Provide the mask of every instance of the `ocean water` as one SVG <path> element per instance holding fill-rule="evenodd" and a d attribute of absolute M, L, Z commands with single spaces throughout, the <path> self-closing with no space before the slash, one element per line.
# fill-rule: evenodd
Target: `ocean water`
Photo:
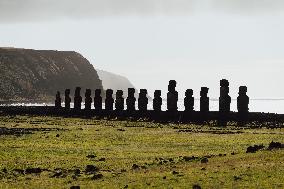
<path fill-rule="evenodd" d="M 251 112 L 258 112 L 273 113 L 284 114 L 284 99 L 250 99 L 249 110 Z M 50 103 L 51 104 L 45 103 L 41 104 L 27 103 L 17 103 L 13 104 L 9 104 L 1 105 L 2 106 L 8 106 L 6 105 L 13 106 L 54 106 L 54 104 Z M 209 105 L 210 111 L 218 111 L 219 106 L 218 101 L 213 99 L 212 101 L 211 99 Z M 237 111 L 237 102 L 236 100 L 232 100 L 231 107 L 231 111 Z M 183 101 L 182 99 L 178 101 L 178 109 L 181 111 L 185 110 L 184 109 Z M 195 105 L 194 107 L 196 111 L 199 111 L 200 103 L 200 102 L 197 98 L 195 101 Z M 163 100 L 162 110 L 166 110 L 166 100 Z M 148 108 L 150 111 L 152 108 L 152 101 L 149 101 Z M 82 103 L 82 108 L 84 108 L 84 103 Z M 71 104 L 71 107 L 73 107 L 73 104 Z M 136 109 L 138 105 L 136 103 Z M 63 106 L 64 108 L 64 104 L 63 102 Z M 94 108 L 93 104 L 92 107 Z M 103 106 L 104 108 L 104 103 Z"/>

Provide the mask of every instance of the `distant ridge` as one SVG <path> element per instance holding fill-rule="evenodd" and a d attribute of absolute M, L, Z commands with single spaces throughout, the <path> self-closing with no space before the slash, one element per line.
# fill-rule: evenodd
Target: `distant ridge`
<path fill-rule="evenodd" d="M 135 96 L 137 101 L 139 96 L 139 91 L 131 82 L 127 77 L 121 75 L 98 69 L 97 70 L 99 77 L 102 81 L 102 83 L 104 90 L 111 89 L 112 89 L 114 94 L 115 94 L 117 90 L 123 90 L 124 98 L 127 98 L 128 94 L 128 88 L 134 88 L 135 90 Z M 148 94 L 147 96 L 149 100 L 152 100 L 151 96 Z"/>
<path fill-rule="evenodd" d="M 139 92 L 135 87 L 126 77 L 103 70 L 97 69 L 97 74 L 98 72 L 99 77 L 102 81 L 102 83 L 104 90 L 111 89 L 114 91 L 114 95 L 115 94 L 117 90 L 123 90 L 124 96 L 125 97 L 127 97 L 128 92 L 128 88 L 135 88 L 135 96 L 138 97 L 138 92 Z"/>

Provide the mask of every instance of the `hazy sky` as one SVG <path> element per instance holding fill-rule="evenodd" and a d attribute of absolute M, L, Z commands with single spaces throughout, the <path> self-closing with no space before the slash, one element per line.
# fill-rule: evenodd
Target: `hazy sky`
<path fill-rule="evenodd" d="M 219 97 L 219 80 L 223 78 L 229 79 L 231 83 L 231 97 L 236 98 L 239 85 L 248 85 L 249 96 L 256 98 L 279 98 L 284 97 L 283 73 L 284 69 L 284 0 L 278 0 L 0 0 L 0 46 L 9 46 L 25 48 L 44 49 L 71 50 L 77 51 L 90 60 L 94 67 L 123 75 L 129 78 L 137 88 L 147 88 L 151 94 L 154 89 L 162 89 L 165 95 L 167 88 L 168 80 L 175 79 L 178 83 L 178 90 L 182 97 L 185 89 L 190 88 L 195 89 L 195 96 L 199 97 L 200 86 L 209 86 L 209 97 Z"/>

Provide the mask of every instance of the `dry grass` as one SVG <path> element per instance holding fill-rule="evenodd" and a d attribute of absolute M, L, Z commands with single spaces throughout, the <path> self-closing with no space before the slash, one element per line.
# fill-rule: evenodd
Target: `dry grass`
<path fill-rule="evenodd" d="M 96 120 L 69 118 L 36 117 L 18 116 L 20 117 L 0 117 L 0 127 L 10 128 L 12 133 L 2 133 L 0 137 L 0 188 L 68 188 L 72 186 L 81 186 L 81 188 L 140 188 L 191 188 L 195 183 L 203 188 L 284 188 L 284 150 L 276 150 L 270 151 L 265 149 L 254 153 L 245 153 L 248 146 L 256 144 L 262 144 L 266 146 L 272 141 L 284 142 L 284 129 L 256 129 L 229 127 L 225 128 L 190 125 L 181 125 L 138 122 Z M 45 169 L 39 174 L 18 173 L 29 168 L 38 168 Z M 33 129 L 39 129 L 31 134 L 13 133 L 16 128 Z M 88 175 L 85 170 L 87 165 L 95 165 L 100 170 Z M 201 159 L 208 155 L 208 163 L 201 163 Z M 93 175 L 103 174 L 102 178 L 94 179 Z M 188 157 L 195 156 L 195 158 L 185 161 L 184 156 Z M 88 158 L 87 155 L 95 155 L 95 158 Z M 138 165 L 137 169 L 133 169 L 133 164 Z M 80 174 L 76 174 L 76 170 L 80 170 Z M 62 174 L 56 177 L 56 173 Z"/>

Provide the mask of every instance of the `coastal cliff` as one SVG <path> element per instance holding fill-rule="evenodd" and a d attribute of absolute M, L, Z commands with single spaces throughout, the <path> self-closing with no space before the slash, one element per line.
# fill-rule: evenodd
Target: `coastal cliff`
<path fill-rule="evenodd" d="M 83 96 L 86 88 L 95 89 L 103 89 L 102 82 L 99 78 L 96 70 L 90 62 L 79 53 L 72 51 L 37 50 L 28 49 L 6 48 L 0 48 L 0 102 L 53 102 L 55 97 L 56 91 L 60 91 L 63 97 L 65 88 L 70 88 L 73 95 L 74 89 L 78 86 L 82 88 L 81 96 Z"/>

